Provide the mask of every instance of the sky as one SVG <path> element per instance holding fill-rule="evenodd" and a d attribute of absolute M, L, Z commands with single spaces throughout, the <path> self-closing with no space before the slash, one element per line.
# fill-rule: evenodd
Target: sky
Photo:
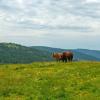
<path fill-rule="evenodd" d="M 9 42 L 16 43 L 28 46 L 46 46 L 59 48 L 70 49 L 82 48 L 89 49 L 96 49 L 100 50 L 100 44 L 99 46 L 100 40 L 100 0 L 51 0 L 0 0 L 0 42 Z"/>

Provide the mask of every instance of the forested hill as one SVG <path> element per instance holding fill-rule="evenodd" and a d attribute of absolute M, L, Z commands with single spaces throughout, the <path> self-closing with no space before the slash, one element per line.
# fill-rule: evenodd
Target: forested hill
<path fill-rule="evenodd" d="M 30 63 L 36 61 L 50 61 L 54 60 L 51 55 L 52 55 L 53 52 L 60 52 L 67 51 L 68 49 L 52 48 L 51 47 L 37 46 L 28 47 L 13 43 L 0 43 L 0 63 Z M 89 60 L 100 61 L 100 51 L 93 50 L 79 49 L 74 49 L 70 51 L 73 51 L 74 55 L 74 60 Z"/>
<path fill-rule="evenodd" d="M 42 46 L 33 46 L 30 48 L 38 49 L 39 50 L 46 51 L 50 53 L 57 52 L 71 51 L 74 53 L 74 60 L 87 60 L 96 61 L 100 61 L 100 51 L 99 50 L 95 50 L 81 49 L 66 49 L 54 48 Z"/>
<path fill-rule="evenodd" d="M 28 47 L 12 43 L 1 43 L 0 46 L 0 63 L 30 63 L 36 61 L 46 61 L 51 60 L 50 53 L 46 52 L 47 51 L 44 52 L 40 50 L 33 48 L 35 49 Z"/>

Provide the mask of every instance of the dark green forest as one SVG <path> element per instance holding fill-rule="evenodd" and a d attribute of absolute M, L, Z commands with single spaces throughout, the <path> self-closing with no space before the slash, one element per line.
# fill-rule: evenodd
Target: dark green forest
<path fill-rule="evenodd" d="M 93 50 L 81 49 L 65 49 L 55 48 L 40 46 L 33 46 L 29 47 L 20 45 L 19 44 L 11 43 L 0 43 L 0 62 L 1 64 L 6 63 L 26 63 L 45 61 L 53 61 L 54 59 L 52 57 L 52 53 L 55 52 L 61 52 L 65 51 L 70 50 L 74 53 L 74 59 L 75 61 L 80 60 L 85 60 L 96 61 L 100 61 L 100 51 Z"/>
<path fill-rule="evenodd" d="M 34 48 L 35 49 L 28 47 L 22 46 L 17 44 L 9 43 L 1 43 L 0 46 L 0 63 L 30 63 L 36 61 L 46 61 L 47 59 L 47 61 L 51 60 L 50 53 L 46 52 L 47 51 L 44 52 Z"/>

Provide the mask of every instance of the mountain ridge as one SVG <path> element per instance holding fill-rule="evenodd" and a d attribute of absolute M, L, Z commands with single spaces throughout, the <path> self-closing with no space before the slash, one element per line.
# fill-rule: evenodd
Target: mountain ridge
<path fill-rule="evenodd" d="M 74 54 L 74 60 L 78 61 L 79 59 L 79 61 L 82 60 L 99 61 L 100 61 L 100 52 L 98 49 L 96 53 L 96 50 L 80 49 L 65 49 L 55 48 L 43 46 L 31 46 L 29 47 L 14 43 L 0 43 L 0 63 L 29 63 L 39 61 L 54 61 L 54 59 L 52 57 L 52 53 L 55 52 L 62 52 L 71 50 Z"/>

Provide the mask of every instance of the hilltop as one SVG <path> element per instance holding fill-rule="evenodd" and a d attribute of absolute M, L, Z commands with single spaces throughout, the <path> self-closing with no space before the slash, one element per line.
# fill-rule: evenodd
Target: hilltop
<path fill-rule="evenodd" d="M 54 60 L 51 55 L 52 55 L 53 52 L 61 52 L 71 50 L 74 54 L 74 60 L 78 61 L 85 60 L 96 61 L 100 61 L 100 51 L 95 50 L 81 49 L 65 49 L 55 48 L 40 46 L 35 46 L 29 47 L 13 43 L 0 43 L 0 63 L 28 63 L 40 61 L 52 61 Z"/>
<path fill-rule="evenodd" d="M 80 62 L 66 63 L 48 62 L 37 62 L 39 63 L 23 64 L 12 64 L 0 65 L 0 100 L 100 100 L 100 63 L 98 62 Z"/>
<path fill-rule="evenodd" d="M 57 52 L 71 51 L 74 53 L 74 60 L 84 60 L 87 61 L 85 60 L 96 61 L 100 61 L 100 51 L 99 50 L 95 50 L 81 49 L 64 49 L 56 48 L 41 46 L 33 46 L 30 48 L 38 49 L 39 50 L 46 51 L 50 53 Z"/>
<path fill-rule="evenodd" d="M 29 47 L 23 46 L 18 44 L 10 43 L 0 43 L 0 63 L 30 63 L 36 61 L 47 61 L 48 59 L 48 62 L 51 58 L 50 53 L 46 52 L 47 51 L 43 52 L 40 50 L 33 48 L 35 49 L 33 49 Z"/>

